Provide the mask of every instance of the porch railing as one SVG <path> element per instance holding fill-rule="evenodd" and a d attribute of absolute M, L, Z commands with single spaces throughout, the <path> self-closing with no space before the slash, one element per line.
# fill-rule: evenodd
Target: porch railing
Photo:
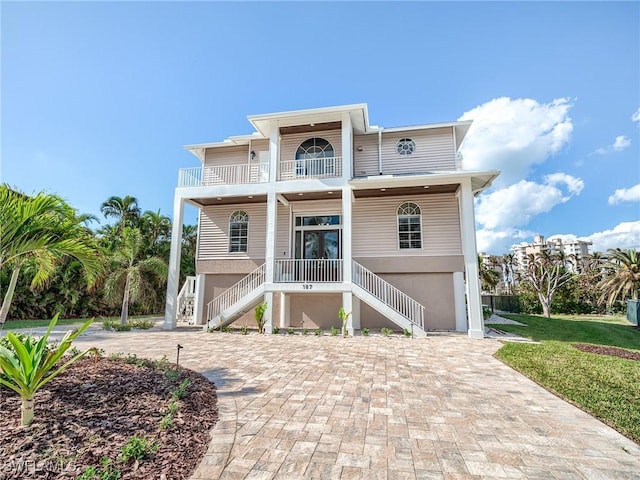
<path fill-rule="evenodd" d="M 353 261 L 352 279 L 353 283 L 357 285 L 400 314 L 414 324 L 424 329 L 424 306 L 357 262 Z"/>
<path fill-rule="evenodd" d="M 184 168 L 179 170 L 178 187 L 208 186 L 256 183 L 265 183 L 269 181 L 269 164 L 260 163 L 260 164 L 225 165 Z"/>
<path fill-rule="evenodd" d="M 280 259 L 275 261 L 274 281 L 277 283 L 305 283 L 318 282 L 322 283 L 331 282 L 342 282 L 343 274 L 343 259 Z"/>
<path fill-rule="evenodd" d="M 213 299 L 207 306 L 207 322 L 212 320 L 221 313 L 241 300 L 247 295 L 264 283 L 265 279 L 265 263 L 243 278 L 238 282 Z"/>
<path fill-rule="evenodd" d="M 342 177 L 342 157 L 327 157 L 325 158 L 299 159 L 300 160 L 282 161 L 279 164 L 279 180 L 292 180 L 308 178 L 319 178 Z"/>

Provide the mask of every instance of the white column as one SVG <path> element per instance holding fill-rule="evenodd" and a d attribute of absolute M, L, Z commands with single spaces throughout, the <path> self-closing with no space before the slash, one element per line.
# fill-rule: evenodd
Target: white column
<path fill-rule="evenodd" d="M 279 128 L 276 123 L 273 127 L 270 137 L 269 150 L 270 154 L 269 171 L 269 182 L 273 183 L 277 182 L 279 159 L 280 158 L 279 145 L 280 141 Z"/>
<path fill-rule="evenodd" d="M 267 302 L 267 308 L 264 315 L 264 332 L 268 334 L 272 333 L 274 324 L 273 319 L 273 310 L 274 312 L 273 305 L 274 295 L 272 291 L 267 291 L 264 295 L 264 301 Z"/>
<path fill-rule="evenodd" d="M 352 159 L 353 155 L 353 137 L 351 117 L 349 113 L 342 113 L 342 175 L 347 181 L 352 179 L 353 165 Z"/>
<path fill-rule="evenodd" d="M 348 186 L 342 187 L 342 247 L 343 269 L 343 282 L 348 283 L 352 281 L 352 206 L 353 196 L 351 188 Z"/>
<path fill-rule="evenodd" d="M 465 296 L 464 272 L 453 272 L 453 287 L 454 299 L 455 319 L 456 331 L 461 332 L 467 332 L 467 320 Z"/>
<path fill-rule="evenodd" d="M 204 307 L 204 303 L 205 281 L 206 277 L 205 274 L 199 273 L 196 276 L 195 285 L 194 308 L 194 325 L 203 325 L 206 323 L 205 318 L 206 312 L 203 311 Z"/>
<path fill-rule="evenodd" d="M 349 335 L 353 336 L 356 330 L 360 330 L 361 326 L 360 321 L 360 299 L 351 293 L 351 314 L 348 321 L 347 328 Z"/>
<path fill-rule="evenodd" d="M 353 328 L 351 324 L 352 318 L 352 313 L 353 308 L 352 299 L 352 293 L 348 291 L 342 293 L 342 307 L 349 316 L 347 319 L 347 325 L 346 323 L 347 333 L 351 336 L 355 335 L 354 334 Z M 342 328 L 342 325 L 339 327 Z"/>
<path fill-rule="evenodd" d="M 168 330 L 176 328 L 177 301 L 177 297 L 179 289 L 178 281 L 179 281 L 183 223 L 184 209 L 184 199 L 176 194 L 174 197 L 174 206 L 171 243 L 168 271 L 165 313 L 165 319 L 163 325 L 163 329 Z"/>
<path fill-rule="evenodd" d="M 280 292 L 280 328 L 288 328 L 290 325 L 290 296 L 283 292 Z"/>
<path fill-rule="evenodd" d="M 460 209 L 460 217 L 462 244 L 466 276 L 469 325 L 468 334 L 470 338 L 484 338 L 484 322 L 482 313 L 481 294 L 477 253 L 475 223 L 473 194 L 470 179 L 465 179 L 461 182 L 458 194 Z"/>
<path fill-rule="evenodd" d="M 276 234 L 277 212 L 277 202 L 276 193 L 272 192 L 267 193 L 267 216 L 266 233 L 265 256 L 265 282 L 271 285 L 274 281 L 275 246 Z"/>

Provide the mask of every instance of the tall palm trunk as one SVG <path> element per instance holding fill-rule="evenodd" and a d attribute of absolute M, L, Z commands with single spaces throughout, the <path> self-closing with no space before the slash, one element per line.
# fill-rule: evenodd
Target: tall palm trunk
<path fill-rule="evenodd" d="M 129 274 L 127 273 L 126 281 L 125 283 L 123 299 L 121 315 L 121 324 L 124 325 L 127 323 L 128 315 L 129 296 L 130 282 Z"/>
<path fill-rule="evenodd" d="M 21 265 L 17 265 L 14 269 L 12 273 L 6 294 L 5 294 L 1 309 L 0 310 L 0 328 L 3 326 L 7 318 L 10 307 L 19 275 L 21 267 Z"/>

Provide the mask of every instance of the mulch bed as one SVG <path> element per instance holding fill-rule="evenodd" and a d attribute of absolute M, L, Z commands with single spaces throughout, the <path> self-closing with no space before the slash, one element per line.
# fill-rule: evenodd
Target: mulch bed
<path fill-rule="evenodd" d="M 215 386 L 198 373 L 180 368 L 178 374 L 165 373 L 173 368 L 166 363 L 157 369 L 149 361 L 84 358 L 36 393 L 35 418 L 29 427 L 20 426 L 20 397 L 5 387 L 0 388 L 0 479 L 74 479 L 91 466 L 99 467 L 104 458 L 111 459 L 111 465 L 121 473 L 121 479 L 187 479 L 196 468 L 207 449 L 210 439 L 209 432 L 218 420 Z M 160 444 L 156 453 L 137 462 L 132 460 L 125 462 L 117 460 L 121 447 L 134 435 L 143 436 Z M 159 424 L 172 400 L 171 394 L 184 379 L 188 379 L 187 396 L 178 400 L 179 409 L 170 428 L 162 429 Z"/>
<path fill-rule="evenodd" d="M 593 353 L 603 355 L 607 355 L 619 357 L 625 359 L 640 361 L 640 352 L 627 350 L 622 348 L 616 347 L 595 345 L 585 344 L 575 344 L 574 347 L 581 351 L 589 353 Z"/>

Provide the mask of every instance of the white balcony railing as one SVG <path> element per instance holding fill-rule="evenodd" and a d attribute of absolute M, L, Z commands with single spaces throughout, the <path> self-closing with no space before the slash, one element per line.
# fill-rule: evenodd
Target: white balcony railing
<path fill-rule="evenodd" d="M 400 314 L 414 324 L 424 329 L 424 306 L 377 275 L 353 260 L 352 282 L 357 285 Z"/>
<path fill-rule="evenodd" d="M 318 158 L 283 161 L 279 162 L 279 180 L 292 180 L 308 178 L 321 178 L 342 177 L 342 157 L 327 157 L 325 158 Z"/>
<path fill-rule="evenodd" d="M 264 163 L 258 164 L 249 164 L 231 165 L 209 166 L 179 169 L 178 187 L 210 186 L 219 185 L 247 184 L 252 183 L 264 183 L 269 181 L 269 165 Z"/>
<path fill-rule="evenodd" d="M 343 274 L 343 259 L 280 259 L 275 261 L 274 281 L 277 283 L 305 283 L 318 282 L 322 283 L 331 282 L 342 282 Z"/>

